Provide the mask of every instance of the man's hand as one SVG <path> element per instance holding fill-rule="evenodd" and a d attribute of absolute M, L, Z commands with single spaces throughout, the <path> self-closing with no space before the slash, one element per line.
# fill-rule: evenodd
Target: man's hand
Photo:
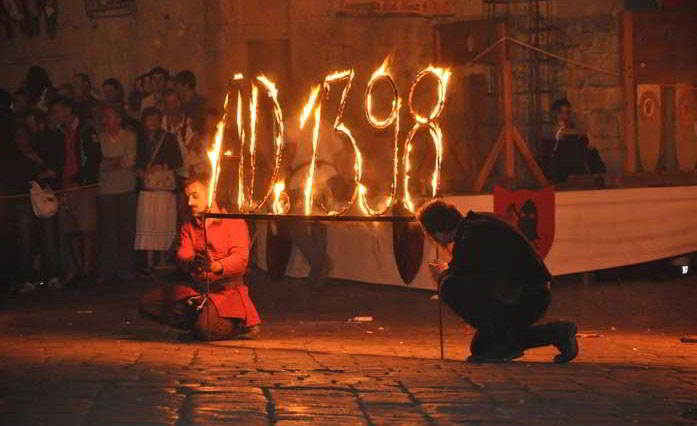
<path fill-rule="evenodd" d="M 428 265 L 434 281 L 439 282 L 441 278 L 448 269 L 448 264 L 443 262 L 430 262 Z"/>
<path fill-rule="evenodd" d="M 218 261 L 213 261 L 207 253 L 202 253 L 196 252 L 193 262 L 193 266 L 196 271 L 200 273 L 203 272 L 211 272 L 216 274 L 220 274 L 223 272 L 223 268 L 222 264 Z"/>

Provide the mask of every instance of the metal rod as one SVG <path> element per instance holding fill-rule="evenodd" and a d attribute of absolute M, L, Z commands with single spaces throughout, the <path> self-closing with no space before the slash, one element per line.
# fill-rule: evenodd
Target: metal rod
<path fill-rule="evenodd" d="M 317 215 L 305 215 L 295 214 L 287 215 L 265 214 L 222 213 L 205 213 L 203 218 L 228 219 L 270 220 L 273 221 L 318 221 L 341 222 L 381 222 L 394 223 L 413 222 L 417 220 L 414 216 L 341 216 Z"/>

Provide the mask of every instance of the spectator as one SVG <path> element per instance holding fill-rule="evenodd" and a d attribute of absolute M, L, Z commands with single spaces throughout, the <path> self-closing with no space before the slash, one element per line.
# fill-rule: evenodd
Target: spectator
<path fill-rule="evenodd" d="M 194 73 L 189 70 L 178 72 L 174 79 L 174 88 L 178 93 L 183 106 L 184 111 L 187 116 L 191 118 L 193 130 L 202 135 L 205 127 L 206 113 L 206 99 L 201 95 L 196 92 L 196 78 Z"/>
<path fill-rule="evenodd" d="M 28 194 L 31 180 L 39 182 L 43 179 L 53 177 L 53 171 L 45 169 L 44 162 L 31 144 L 31 129 L 23 123 L 16 123 L 14 131 L 14 138 L 16 151 L 12 157 L 12 161 L 5 165 L 4 170 L 7 194 Z M 13 204 L 19 240 L 19 273 L 17 277 L 18 291 L 24 293 L 33 291 L 41 279 L 36 273 L 33 266 L 32 245 L 33 235 L 37 221 L 32 208 L 31 200 L 27 197 L 13 200 Z M 49 285 L 58 285 L 58 279 L 55 275 L 49 278 Z"/>
<path fill-rule="evenodd" d="M 124 106 L 124 90 L 123 86 L 121 82 L 115 78 L 107 78 L 102 84 L 102 96 L 105 103 L 122 107 Z"/>
<path fill-rule="evenodd" d="M 151 92 L 143 99 L 141 107 L 145 109 L 149 107 L 156 107 L 162 111 L 163 109 L 163 95 L 165 90 L 168 86 L 169 80 L 169 72 L 162 67 L 158 66 L 153 68 L 148 75 L 150 80 L 149 81 L 151 89 Z"/>
<path fill-rule="evenodd" d="M 565 182 L 570 175 L 577 175 L 602 173 L 606 171 L 605 166 L 596 149 L 590 145 L 587 134 L 581 129 L 577 127 L 573 119 L 573 113 L 571 104 L 567 99 L 561 98 L 553 103 L 552 110 L 556 123 L 548 171 L 548 175 L 558 182 Z"/>
<path fill-rule="evenodd" d="M 80 117 L 85 120 L 92 120 L 95 107 L 98 105 L 95 97 L 93 91 L 90 79 L 88 75 L 83 73 L 78 73 L 73 76 L 72 84 L 74 89 L 74 103 Z"/>
<path fill-rule="evenodd" d="M 100 169 L 98 207 L 99 215 L 99 255 L 100 275 L 97 282 L 109 281 L 117 277 L 123 280 L 133 280 L 133 258 L 132 254 L 134 245 L 136 197 L 135 192 L 136 183 L 135 168 L 137 152 L 136 134 L 123 126 L 122 111 L 114 105 L 104 105 L 102 108 L 103 130 L 98 136 L 103 158 Z"/>
<path fill-rule="evenodd" d="M 175 171 L 182 181 L 186 179 L 190 173 L 201 173 L 206 171 L 206 157 L 201 142 L 201 135 L 193 130 L 192 118 L 188 116 L 183 107 L 180 97 L 177 92 L 171 89 L 166 89 L 163 96 L 164 104 L 164 112 L 162 124 L 163 129 L 176 136 L 184 165 Z"/>
<path fill-rule="evenodd" d="M 29 97 L 29 105 L 43 110 L 47 110 L 49 100 L 53 93 L 53 85 L 45 69 L 38 66 L 32 66 L 28 71 L 21 88 Z"/>
<path fill-rule="evenodd" d="M 62 163 L 63 135 L 58 130 L 50 128 L 48 124 L 47 115 L 39 109 L 32 109 L 24 116 L 24 123 L 32 130 L 32 145 L 37 151 L 43 161 L 43 165 L 49 176 L 42 180 L 42 185 L 48 185 L 52 188 L 58 188 L 57 178 L 60 174 Z M 57 216 L 47 218 L 38 218 L 41 234 L 41 254 L 44 280 L 51 286 L 55 287 L 59 283 L 60 269 L 60 259 L 58 249 L 58 231 Z"/>
<path fill-rule="evenodd" d="M 11 108 L 14 113 L 19 115 L 27 112 L 30 108 L 30 100 L 28 94 L 22 89 L 18 89 L 14 94 L 12 98 L 12 103 Z"/>
<path fill-rule="evenodd" d="M 143 190 L 139 192 L 137 208 L 135 249 L 147 251 L 147 262 L 144 272 L 150 275 L 155 265 L 155 252 L 160 252 L 160 264 L 164 265 L 166 261 L 166 254 L 173 242 L 176 231 L 176 201 L 174 193 L 176 186 L 174 171 L 182 166 L 183 162 L 176 138 L 171 134 L 162 129 L 162 114 L 157 108 L 148 107 L 143 112 L 144 140 L 139 144 L 140 150 L 137 162 L 137 173 L 143 180 Z"/>
<path fill-rule="evenodd" d="M 62 194 L 60 199 L 59 218 L 59 240 L 63 269 L 66 274 L 61 282 L 61 286 L 75 281 L 77 277 L 84 279 L 89 278 L 93 275 L 96 237 L 96 200 L 97 192 L 95 186 L 98 180 L 100 163 L 103 158 L 95 129 L 87 123 L 80 120 L 70 100 L 60 97 L 51 102 L 50 112 L 55 118 L 63 135 L 62 164 L 59 176 L 61 187 L 71 190 Z"/>
<path fill-rule="evenodd" d="M 145 76 L 142 75 L 134 80 L 133 87 L 131 91 L 128 96 L 127 103 L 127 111 L 130 117 L 139 117 L 140 115 L 142 102 L 145 95 L 144 90 L 144 82 Z"/>

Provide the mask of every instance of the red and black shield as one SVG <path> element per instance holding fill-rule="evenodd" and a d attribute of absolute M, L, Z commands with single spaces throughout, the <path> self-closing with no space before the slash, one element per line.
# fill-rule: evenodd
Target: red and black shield
<path fill-rule="evenodd" d="M 494 210 L 495 214 L 520 230 L 536 248 L 541 257 L 545 257 L 551 248 L 554 239 L 555 223 L 555 196 L 554 187 L 549 186 L 540 190 L 520 190 L 512 191 L 496 185 L 494 189 Z"/>

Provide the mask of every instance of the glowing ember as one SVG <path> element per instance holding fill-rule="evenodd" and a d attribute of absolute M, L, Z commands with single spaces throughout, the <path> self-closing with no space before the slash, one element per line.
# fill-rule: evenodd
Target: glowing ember
<path fill-rule="evenodd" d="M 223 156 L 228 157 L 232 157 L 233 155 L 232 151 L 230 150 L 228 150 L 223 153 Z"/>
<path fill-rule="evenodd" d="M 436 196 L 439 188 L 441 167 L 443 152 L 443 134 L 438 122 L 436 121 L 440 116 L 444 108 L 448 83 L 451 73 L 449 69 L 438 68 L 431 65 L 418 74 L 411 87 L 409 98 L 409 106 L 410 112 L 416 122 L 407 137 L 404 159 L 404 167 L 405 171 L 404 180 L 404 193 L 403 198 L 404 204 L 410 211 L 415 212 L 415 207 L 409 191 L 410 154 L 413 148 L 413 139 L 417 132 L 423 127 L 428 127 L 429 133 L 434 143 L 435 153 L 435 162 L 434 169 L 431 181 L 432 191 L 432 197 Z M 428 118 L 421 115 L 415 111 L 413 104 L 413 96 L 416 88 L 420 81 L 429 74 L 434 76 L 437 80 L 438 84 L 438 96 L 436 105 L 430 114 Z"/>
<path fill-rule="evenodd" d="M 387 57 L 379 68 L 373 73 L 367 87 L 365 97 L 365 110 L 366 118 L 372 126 L 378 129 L 384 129 L 394 124 L 393 168 L 393 177 L 390 194 L 387 199 L 386 203 L 382 209 L 376 210 L 370 208 L 367 198 L 367 191 L 365 187 L 359 192 L 360 206 L 364 213 L 371 215 L 380 215 L 387 211 L 392 205 L 396 197 L 399 160 L 399 114 L 401 107 L 401 102 L 395 82 L 389 71 L 389 65 L 390 57 Z M 375 84 L 381 80 L 385 80 L 391 87 L 393 94 L 392 108 L 388 116 L 384 119 L 380 119 L 375 117 L 372 111 L 372 91 Z"/>
<path fill-rule="evenodd" d="M 208 189 L 208 209 L 211 209 L 215 196 L 215 191 L 216 189 L 220 171 L 220 154 L 225 125 L 225 113 L 223 119 L 218 122 L 212 150 L 208 151 L 208 157 L 211 164 L 211 177 Z"/>
<path fill-rule="evenodd" d="M 237 112 L 237 127 L 240 146 L 239 150 L 240 154 L 238 170 L 238 197 L 237 202 L 239 211 L 244 211 L 245 198 L 244 191 L 244 151 L 245 139 L 242 98 L 241 91 L 238 91 L 236 114 Z"/>
<path fill-rule="evenodd" d="M 314 124 L 312 141 L 313 147 L 313 153 L 307 178 L 304 193 L 305 197 L 304 204 L 304 210 L 306 215 L 311 215 L 313 202 L 313 188 L 317 157 L 317 151 L 320 131 L 321 113 L 321 105 L 318 105 L 314 111 Z"/>
<path fill-rule="evenodd" d="M 290 210 L 290 204 L 288 196 L 285 191 L 285 182 L 281 181 L 276 183 L 273 187 L 274 199 L 272 206 L 272 210 L 274 214 L 282 215 L 288 213 Z"/>

